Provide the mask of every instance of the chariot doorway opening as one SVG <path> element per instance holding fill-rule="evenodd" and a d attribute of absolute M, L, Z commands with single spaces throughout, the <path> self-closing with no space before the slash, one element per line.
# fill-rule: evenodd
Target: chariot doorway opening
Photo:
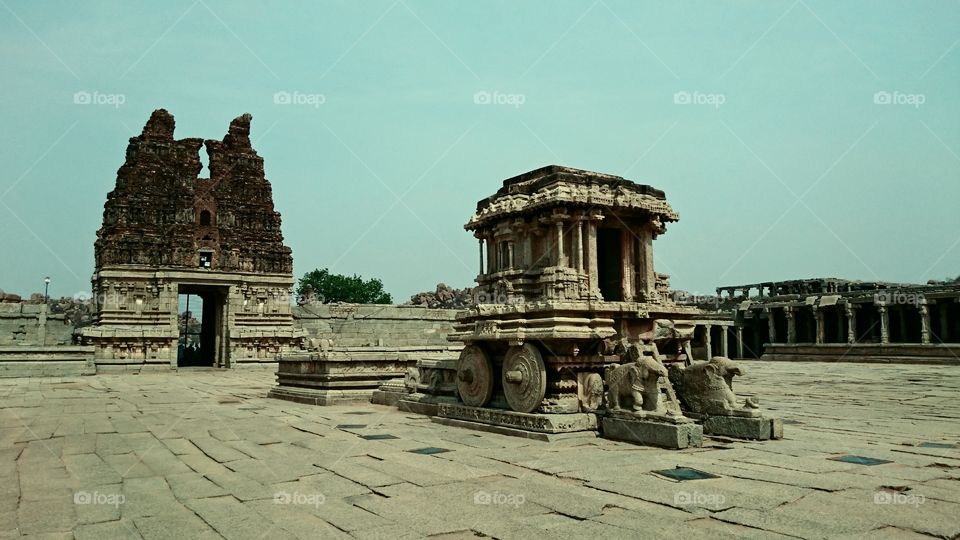
<path fill-rule="evenodd" d="M 227 354 L 224 310 L 227 296 L 227 287 L 221 287 L 197 285 L 180 285 L 178 299 L 178 325 L 179 335 L 177 353 L 177 367 L 219 366 L 227 367 Z"/>
<path fill-rule="evenodd" d="M 597 281 L 602 296 L 605 301 L 623 301 L 622 272 L 623 266 L 622 243 L 622 230 L 611 228 L 599 228 L 597 237 L 598 267 Z"/>

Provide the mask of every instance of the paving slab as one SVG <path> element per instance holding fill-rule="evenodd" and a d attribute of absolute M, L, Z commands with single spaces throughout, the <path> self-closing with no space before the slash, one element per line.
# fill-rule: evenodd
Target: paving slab
<path fill-rule="evenodd" d="M 705 435 L 702 448 L 668 450 L 597 438 L 544 442 L 435 424 L 428 418 L 383 406 L 362 404 L 318 407 L 265 398 L 275 379 L 270 371 L 213 371 L 50 379 L 4 379 L 0 381 L 0 527 L 0 538 L 20 536 L 92 538 L 411 538 L 530 537 L 583 538 L 664 537 L 682 531 L 693 538 L 870 538 L 957 537 L 960 528 L 960 447 L 948 446 L 960 440 L 960 367 L 846 365 L 747 362 L 748 376 L 738 379 L 738 392 L 756 397 L 771 414 L 787 420 L 784 440 L 747 442 Z M 652 472 L 681 466 L 709 472 L 718 478 L 677 482 Z M 847 454 L 891 461 L 873 466 L 830 459 Z M 394 439 L 361 438 L 366 434 L 390 434 Z M 414 453 L 422 448 L 439 448 L 443 453 Z"/>

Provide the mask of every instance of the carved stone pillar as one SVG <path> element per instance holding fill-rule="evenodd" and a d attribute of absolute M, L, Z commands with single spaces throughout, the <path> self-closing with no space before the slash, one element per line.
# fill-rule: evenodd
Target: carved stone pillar
<path fill-rule="evenodd" d="M 589 275 L 590 291 L 592 296 L 599 298 L 600 296 L 598 277 L 597 230 L 597 221 L 591 219 L 587 224 L 587 266 Z"/>
<path fill-rule="evenodd" d="M 584 271 L 584 252 L 583 239 L 582 220 L 578 218 L 575 222 L 573 241 L 574 245 L 573 249 L 576 260 L 575 266 L 578 272 L 582 274 Z"/>
<path fill-rule="evenodd" d="M 921 343 L 928 344 L 931 342 L 931 323 L 928 305 L 925 303 L 920 303 L 918 307 L 921 317 Z"/>
<path fill-rule="evenodd" d="M 485 273 L 484 260 L 484 241 L 483 237 L 478 239 L 479 245 L 479 274 L 482 275 Z"/>
<path fill-rule="evenodd" d="M 853 304 L 848 302 L 845 306 L 845 312 L 847 320 L 847 343 L 852 344 L 856 343 L 857 339 L 856 316 L 856 306 Z"/>
<path fill-rule="evenodd" d="M 487 268 L 487 273 L 491 274 L 497 271 L 496 266 L 496 244 L 492 233 L 486 236 Z"/>
<path fill-rule="evenodd" d="M 877 308 L 880 315 L 881 333 L 881 344 L 888 344 L 890 340 L 889 337 L 889 313 L 886 305 L 878 303 Z"/>
<path fill-rule="evenodd" d="M 564 227 L 563 221 L 558 219 L 556 222 L 556 231 L 557 235 L 556 246 L 556 254 L 557 258 L 556 265 L 560 267 L 566 267 L 565 258 L 564 243 L 563 239 L 564 233 L 563 227 Z"/>
<path fill-rule="evenodd" d="M 824 343 L 825 331 L 824 319 L 824 315 L 823 310 L 814 308 L 814 316 L 816 324 L 816 332 L 815 343 L 820 344 Z"/>
<path fill-rule="evenodd" d="M 707 324 L 704 326 L 705 330 L 705 336 L 706 360 L 710 361 L 712 357 L 712 325 Z"/>
<path fill-rule="evenodd" d="M 785 307 L 785 314 L 787 322 L 787 343 L 791 344 L 796 343 L 797 339 L 796 324 L 796 313 L 793 307 Z"/>
<path fill-rule="evenodd" d="M 512 240 L 508 242 L 508 260 L 507 264 L 509 269 L 515 269 L 514 248 L 514 243 Z"/>
<path fill-rule="evenodd" d="M 533 236 L 536 230 L 532 227 L 525 231 L 525 236 L 523 242 L 523 266 L 529 269 L 534 265 L 533 254 Z"/>
<path fill-rule="evenodd" d="M 621 235 L 621 289 L 623 293 L 623 301 L 634 301 L 635 264 L 633 235 L 629 229 L 625 229 Z"/>
<path fill-rule="evenodd" d="M 728 340 L 729 328 L 726 326 L 721 326 L 721 355 L 725 357 L 729 357 Z"/>
<path fill-rule="evenodd" d="M 653 231 L 652 226 L 648 224 L 638 229 L 636 233 L 638 238 L 638 248 L 639 252 L 635 254 L 635 259 L 638 266 L 636 270 L 639 278 L 635 295 L 641 296 L 645 299 L 649 299 L 654 297 L 656 293 L 656 279 L 654 266 L 653 243 Z"/>
<path fill-rule="evenodd" d="M 769 343 L 776 343 L 777 341 L 775 319 L 773 308 L 768 308 L 768 323 Z"/>

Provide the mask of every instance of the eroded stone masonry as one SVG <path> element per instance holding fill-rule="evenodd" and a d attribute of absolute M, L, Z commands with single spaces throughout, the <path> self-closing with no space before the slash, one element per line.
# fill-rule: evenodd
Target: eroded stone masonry
<path fill-rule="evenodd" d="M 274 209 L 270 184 L 264 175 L 263 160 L 251 146 L 249 113 L 232 120 L 224 140 L 174 139 L 174 116 L 162 109 L 153 112 L 141 135 L 131 138 L 113 191 L 108 195 L 95 246 L 96 267 L 92 280 L 97 315 L 95 326 L 82 330 L 81 342 L 94 346 L 97 370 L 138 369 L 148 366 L 175 367 L 179 364 L 229 366 L 247 362 L 271 361 L 301 337 L 294 328 L 290 301 L 293 283 L 291 250 L 283 243 L 280 214 Z M 204 322 L 200 335 L 185 339 L 179 315 L 181 296 L 194 296 L 194 307 Z M 210 178 L 199 178 L 202 167 L 199 152 L 205 146 L 209 161 Z"/>

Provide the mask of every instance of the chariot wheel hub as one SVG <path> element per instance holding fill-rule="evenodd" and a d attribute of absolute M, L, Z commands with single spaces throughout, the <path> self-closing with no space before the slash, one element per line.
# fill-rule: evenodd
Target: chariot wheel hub
<path fill-rule="evenodd" d="M 486 405 L 492 397 L 494 382 L 493 369 L 492 364 L 483 349 L 475 345 L 468 345 L 461 352 L 457 366 L 457 388 L 461 399 L 467 406 L 480 407 Z"/>
<path fill-rule="evenodd" d="M 527 343 L 521 346 L 510 347 L 504 361 L 502 373 L 502 380 L 505 397 L 510 406 L 514 411 L 526 413 L 532 412 L 539 408 L 545 395 L 547 380 L 545 366 L 540 352 L 533 344 Z"/>

